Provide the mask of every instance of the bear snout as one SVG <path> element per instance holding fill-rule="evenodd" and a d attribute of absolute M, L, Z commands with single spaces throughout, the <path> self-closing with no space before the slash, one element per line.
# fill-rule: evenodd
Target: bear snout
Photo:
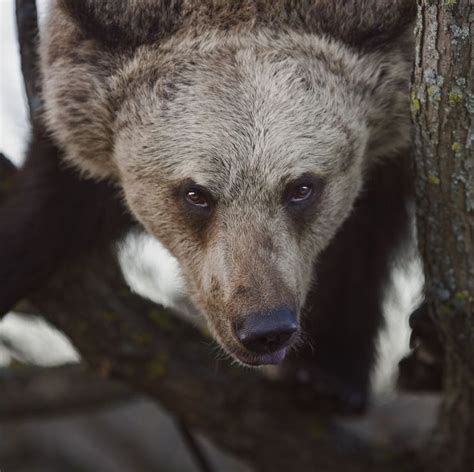
<path fill-rule="evenodd" d="M 268 354 L 281 352 L 287 348 L 295 334 L 299 330 L 299 325 L 296 312 L 287 307 L 283 307 L 269 311 L 252 313 L 241 320 L 234 322 L 233 327 L 234 333 L 242 346 L 253 353 L 269 355 Z M 262 359 L 268 357 L 262 355 Z"/>

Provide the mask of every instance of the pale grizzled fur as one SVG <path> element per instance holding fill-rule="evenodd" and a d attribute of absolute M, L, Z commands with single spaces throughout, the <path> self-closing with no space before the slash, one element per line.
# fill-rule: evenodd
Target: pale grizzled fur
<path fill-rule="evenodd" d="M 349 214 L 363 184 L 365 169 L 379 160 L 390 158 L 408 145 L 409 116 L 407 106 L 407 92 L 410 64 L 406 51 L 406 40 L 391 43 L 390 47 L 376 48 L 368 41 L 366 47 L 356 47 L 356 40 L 370 25 L 372 13 L 351 30 L 348 14 L 355 2 L 349 2 L 338 29 L 333 24 L 314 20 L 312 14 L 320 9 L 319 19 L 332 12 L 332 2 L 295 2 L 297 15 L 289 14 L 284 2 L 238 2 L 240 10 L 231 2 L 195 2 L 176 2 L 174 10 L 167 1 L 168 29 L 160 22 L 161 33 L 150 42 L 146 23 L 130 38 L 131 47 L 106 43 L 108 38 L 95 38 L 67 16 L 60 1 L 53 6 L 42 47 L 45 113 L 48 128 L 64 151 L 66 160 L 92 177 L 112 179 L 122 185 L 125 198 L 135 217 L 179 260 L 192 301 L 208 319 L 211 330 L 225 350 L 245 362 L 253 357 L 240 346 L 232 331 L 232 322 L 251 312 L 266 311 L 281 305 L 301 310 L 312 281 L 314 262 Z M 299 231 L 281 203 L 285 186 L 307 172 L 324 180 L 316 211 Z M 208 189 L 218 203 L 207 229 L 199 232 L 188 221 L 175 191 L 187 178 Z M 120 20 L 114 20 L 113 10 L 105 8 L 106 28 L 120 28 Z M 141 14 L 148 12 L 152 1 L 143 1 Z"/>

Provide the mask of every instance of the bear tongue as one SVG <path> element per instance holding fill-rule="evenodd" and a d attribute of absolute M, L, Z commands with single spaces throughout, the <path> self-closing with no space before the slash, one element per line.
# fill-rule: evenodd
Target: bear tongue
<path fill-rule="evenodd" d="M 267 354 L 263 354 L 259 356 L 258 363 L 260 365 L 274 364 L 278 364 L 283 361 L 286 355 L 288 349 L 287 348 L 283 348 L 283 349 Z"/>

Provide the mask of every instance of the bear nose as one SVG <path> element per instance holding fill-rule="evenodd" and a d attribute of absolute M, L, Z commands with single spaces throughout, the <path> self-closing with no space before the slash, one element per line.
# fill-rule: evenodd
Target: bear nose
<path fill-rule="evenodd" d="M 244 347 L 253 352 L 260 353 L 269 353 L 274 352 L 285 347 L 292 336 L 298 329 L 298 323 L 296 314 L 292 310 L 285 308 L 269 311 L 271 312 L 255 313 L 247 316 L 244 320 L 239 322 L 234 325 L 234 331 L 237 337 Z"/>

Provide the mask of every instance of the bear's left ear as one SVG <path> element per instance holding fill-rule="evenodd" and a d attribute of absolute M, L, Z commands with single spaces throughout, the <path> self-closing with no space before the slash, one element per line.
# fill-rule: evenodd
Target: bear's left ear
<path fill-rule="evenodd" d="M 147 43 L 154 42 L 173 31 L 180 17 L 182 0 L 58 0 L 59 7 L 79 28 L 87 38 L 98 40 L 105 46 L 116 48 L 132 48 Z"/>
<path fill-rule="evenodd" d="M 310 3 L 310 7 L 300 7 L 305 8 L 306 26 L 319 32 L 323 32 L 352 46 L 368 49 L 376 49 L 392 43 L 410 31 L 413 26 L 417 10 L 417 0 L 317 0 Z"/>

